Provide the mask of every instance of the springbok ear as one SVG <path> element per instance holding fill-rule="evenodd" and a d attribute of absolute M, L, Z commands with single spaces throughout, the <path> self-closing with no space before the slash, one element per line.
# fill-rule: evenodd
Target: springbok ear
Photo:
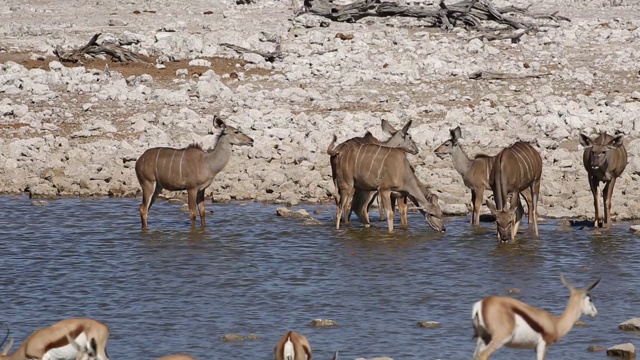
<path fill-rule="evenodd" d="M 497 212 L 496 205 L 490 200 L 486 200 L 486 204 L 489 209 L 491 212 L 491 213 L 495 215 Z"/>
<path fill-rule="evenodd" d="M 459 126 L 454 129 L 450 130 L 450 134 L 454 144 L 462 137 L 461 134 L 461 129 Z"/>
<path fill-rule="evenodd" d="M 409 120 L 403 127 L 401 131 L 402 131 L 403 134 L 407 134 L 408 131 L 412 124 L 412 120 Z"/>
<path fill-rule="evenodd" d="M 333 360 L 338 360 L 338 351 L 335 351 L 334 355 L 333 356 Z"/>
<path fill-rule="evenodd" d="M 610 149 L 618 148 L 623 145 L 624 135 L 622 134 L 617 136 L 616 136 L 608 143 L 607 147 Z"/>
<path fill-rule="evenodd" d="M 562 282 L 564 286 L 571 290 L 573 290 L 575 289 L 571 283 L 567 280 L 563 273 L 560 273 L 560 277 L 561 281 Z"/>
<path fill-rule="evenodd" d="M 594 288 L 598 285 L 601 279 L 602 278 L 597 278 L 595 281 L 588 286 L 584 288 L 584 291 L 587 292 L 591 291 Z"/>
<path fill-rule="evenodd" d="M 77 342 L 73 339 L 71 337 L 69 334 L 65 334 L 66 337 L 69 343 L 75 350 L 79 352 L 84 351 Z"/>
<path fill-rule="evenodd" d="M 2 351 L 1 354 L 2 355 L 7 355 L 9 351 L 13 345 L 14 341 L 12 338 Z"/>
<path fill-rule="evenodd" d="M 582 133 L 580 133 L 579 138 L 580 144 L 585 147 L 588 148 L 593 147 L 593 140 L 588 136 Z"/>
<path fill-rule="evenodd" d="M 215 129 L 216 128 L 220 128 L 224 129 L 226 126 L 225 122 L 219 117 L 220 116 L 215 115 L 213 121 Z"/>
<path fill-rule="evenodd" d="M 381 126 L 383 131 L 389 134 L 395 134 L 397 131 L 388 121 L 383 119 L 381 122 Z"/>

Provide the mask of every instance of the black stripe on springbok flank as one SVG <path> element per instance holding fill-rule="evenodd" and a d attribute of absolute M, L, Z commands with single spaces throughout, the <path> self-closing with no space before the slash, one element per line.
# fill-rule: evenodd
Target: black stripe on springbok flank
<path fill-rule="evenodd" d="M 527 313 L 521 310 L 520 308 L 516 307 L 512 307 L 513 312 L 521 317 L 535 332 L 539 333 L 543 338 L 545 334 L 544 332 L 544 328 Z"/>

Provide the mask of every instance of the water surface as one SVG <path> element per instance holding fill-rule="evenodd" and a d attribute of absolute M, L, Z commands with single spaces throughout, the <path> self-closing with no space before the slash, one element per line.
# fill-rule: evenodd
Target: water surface
<path fill-rule="evenodd" d="M 319 210 L 320 225 L 303 225 L 301 221 L 274 216 L 276 206 L 254 203 L 208 204 L 208 228 L 191 228 L 188 216 L 178 205 L 159 200 L 150 211 L 148 231 L 141 231 L 138 213 L 139 199 L 65 199 L 50 201 L 48 206 L 33 206 L 28 198 L 0 197 L 0 310 L 0 320 L 8 323 L 18 345 L 34 330 L 67 317 L 89 316 L 106 322 L 112 331 L 107 351 L 112 359 L 149 359 L 175 352 L 188 352 L 201 359 L 271 359 L 275 343 L 285 331 L 292 328 L 309 336 L 315 359 L 329 359 L 334 350 L 340 350 L 342 360 L 386 355 L 398 359 L 470 359 L 475 346 L 470 315 L 472 303 L 487 295 L 504 295 L 513 287 L 521 290 L 515 297 L 560 314 L 569 296 L 558 277 L 563 271 L 573 283 L 583 286 L 599 275 L 604 279 L 592 294 L 600 315 L 587 321 L 587 327 L 577 327 L 547 352 L 550 359 L 601 359 L 605 354 L 586 352 L 588 345 L 609 346 L 629 341 L 638 343 L 638 335 L 617 330 L 618 323 L 639 315 L 640 240 L 628 230 L 631 223 L 617 223 L 610 231 L 596 231 L 551 220 L 541 223 L 539 240 L 525 225 L 514 244 L 497 244 L 493 224 L 471 227 L 465 218 L 448 218 L 446 235 L 432 233 L 418 214 L 410 214 L 410 227 L 389 234 L 373 212 L 374 227 L 365 229 L 355 224 L 335 231 L 333 206 L 305 206 L 309 210 Z M 535 358 L 533 351 L 500 349 L 494 359 Z M 258 334 L 259 340 L 230 343 L 219 341 L 225 333 Z M 315 318 L 333 319 L 340 324 L 334 328 L 311 328 L 308 323 Z M 441 321 L 442 326 L 433 330 L 416 327 L 419 320 Z"/>

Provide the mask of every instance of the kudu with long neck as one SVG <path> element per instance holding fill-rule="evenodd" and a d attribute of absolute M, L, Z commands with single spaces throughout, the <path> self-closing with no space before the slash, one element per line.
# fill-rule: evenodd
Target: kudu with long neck
<path fill-rule="evenodd" d="M 413 121 L 408 121 L 400 130 L 396 130 L 388 121 L 382 119 L 381 124 L 382 130 L 391 135 L 391 137 L 385 141 L 381 141 L 368 132 L 363 137 L 355 137 L 345 141 L 336 146 L 337 137 L 334 135 L 333 139 L 328 148 L 327 153 L 331 156 L 330 161 L 335 189 L 336 206 L 340 203 L 338 188 L 337 178 L 335 174 L 335 170 L 341 160 L 340 153 L 352 147 L 364 144 L 376 144 L 389 147 L 396 147 L 401 148 L 412 154 L 417 154 L 419 150 L 408 131 Z M 368 207 L 372 203 L 377 192 L 375 191 L 356 191 L 353 198 L 349 198 L 346 205 L 349 211 L 344 211 L 344 222 L 348 224 L 352 209 L 356 209 L 356 213 L 359 214 L 358 210 L 363 206 L 367 207 L 366 211 L 368 211 Z M 379 213 L 383 213 L 381 205 Z M 356 206 L 351 206 L 354 201 Z"/>
<path fill-rule="evenodd" d="M 338 185 L 338 197 L 340 201 L 337 208 L 336 228 L 339 228 L 342 211 L 347 211 L 346 204 L 349 198 L 353 196 L 356 190 L 365 191 L 378 191 L 381 202 L 387 214 L 387 220 L 389 231 L 393 231 L 393 218 L 394 210 L 391 204 L 391 193 L 398 193 L 409 198 L 419 209 L 430 226 L 437 231 L 445 231 L 442 222 L 442 212 L 438 205 L 428 201 L 423 194 L 416 177 L 409 163 L 404 150 L 397 148 L 393 148 L 372 144 L 363 144 L 340 151 L 336 164 L 334 178 Z"/>
<path fill-rule="evenodd" d="M 602 132 L 593 140 L 585 134 L 580 134 L 580 142 L 585 148 L 583 154 L 583 163 L 588 175 L 589 184 L 594 198 L 595 215 L 594 226 L 609 228 L 611 224 L 611 211 L 613 190 L 617 179 L 625 169 L 628 161 L 626 148 L 623 143 L 624 139 L 624 135 L 612 136 Z M 600 200 L 598 187 L 600 182 L 605 183 L 602 195 L 604 208 L 604 220 L 602 219 L 600 211 Z"/>
<path fill-rule="evenodd" d="M 532 218 L 536 236 L 538 236 L 537 215 L 537 203 L 539 196 L 542 167 L 542 159 L 538 151 L 527 142 L 518 142 L 504 149 L 496 155 L 490 177 L 490 183 L 494 195 L 495 205 L 487 199 L 487 205 L 496 218 L 497 234 L 498 240 L 506 241 L 514 239 L 517 228 L 516 219 L 516 209 L 518 209 L 519 193 L 528 188 L 531 193 L 531 202 L 529 208 L 529 218 Z"/>
<path fill-rule="evenodd" d="M 463 148 L 460 142 L 462 138 L 462 131 L 459 126 L 454 129 L 450 129 L 450 138 L 437 147 L 434 152 L 439 158 L 444 159 L 445 156 L 451 155 L 455 169 L 462 177 L 464 185 L 471 190 L 471 196 L 472 212 L 469 222 L 472 224 L 479 224 L 480 218 L 480 211 L 483 200 L 483 195 L 485 190 L 491 190 L 490 180 L 490 176 L 495 156 L 483 154 L 476 154 L 473 159 L 469 157 Z M 529 190 L 525 189 L 522 194 L 524 197 L 528 207 L 531 208 L 531 195 Z M 533 221 L 530 216 L 529 222 Z"/>
<path fill-rule="evenodd" d="M 137 177 L 142 189 L 142 203 L 140 207 L 140 215 L 143 229 L 147 227 L 147 219 L 149 210 L 162 190 L 166 189 L 172 191 L 187 190 L 188 198 L 188 204 L 192 227 L 195 223 L 197 206 L 200 215 L 201 226 L 205 226 L 205 217 L 204 194 L 206 189 L 212 182 L 214 177 L 225 167 L 229 160 L 232 152 L 232 145 L 252 145 L 254 140 L 235 127 L 226 125 L 219 117 L 214 116 L 214 127 L 220 131 L 214 149 L 205 151 L 198 145 L 192 145 L 183 149 L 160 147 L 149 149 L 143 153 L 137 161 L 135 167 Z"/>
<path fill-rule="evenodd" d="M 472 322 L 477 343 L 476 349 L 473 355 L 473 359 L 486 360 L 494 353 L 503 346 L 522 349 L 535 349 L 539 360 L 544 360 L 547 348 L 568 334 L 578 319 L 584 314 L 592 317 L 597 315 L 597 310 L 591 299 L 589 292 L 599 284 L 599 278 L 583 289 L 575 289 L 564 276 L 560 274 L 562 283 L 570 290 L 570 296 L 564 312 L 558 317 L 542 309 L 534 307 L 511 297 L 495 296 L 489 296 L 475 303 L 472 309 Z"/>

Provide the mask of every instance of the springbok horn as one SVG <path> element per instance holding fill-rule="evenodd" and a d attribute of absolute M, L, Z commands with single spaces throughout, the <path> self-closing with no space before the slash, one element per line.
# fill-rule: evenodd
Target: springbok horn
<path fill-rule="evenodd" d="M 338 351 L 335 351 L 333 358 L 333 360 L 337 360 L 338 358 Z"/>
<path fill-rule="evenodd" d="M 12 338 L 2 351 L 1 355 L 7 355 L 12 346 L 14 342 L 14 338 L 13 340 Z"/>
<path fill-rule="evenodd" d="M 563 273 L 560 273 L 560 277 L 562 282 L 568 289 L 573 290 L 575 289 L 571 283 L 567 280 Z"/>
<path fill-rule="evenodd" d="M 602 278 L 597 278 L 595 281 L 588 286 L 583 289 L 585 290 L 583 291 L 588 292 L 594 288 L 598 285 L 601 279 Z"/>

